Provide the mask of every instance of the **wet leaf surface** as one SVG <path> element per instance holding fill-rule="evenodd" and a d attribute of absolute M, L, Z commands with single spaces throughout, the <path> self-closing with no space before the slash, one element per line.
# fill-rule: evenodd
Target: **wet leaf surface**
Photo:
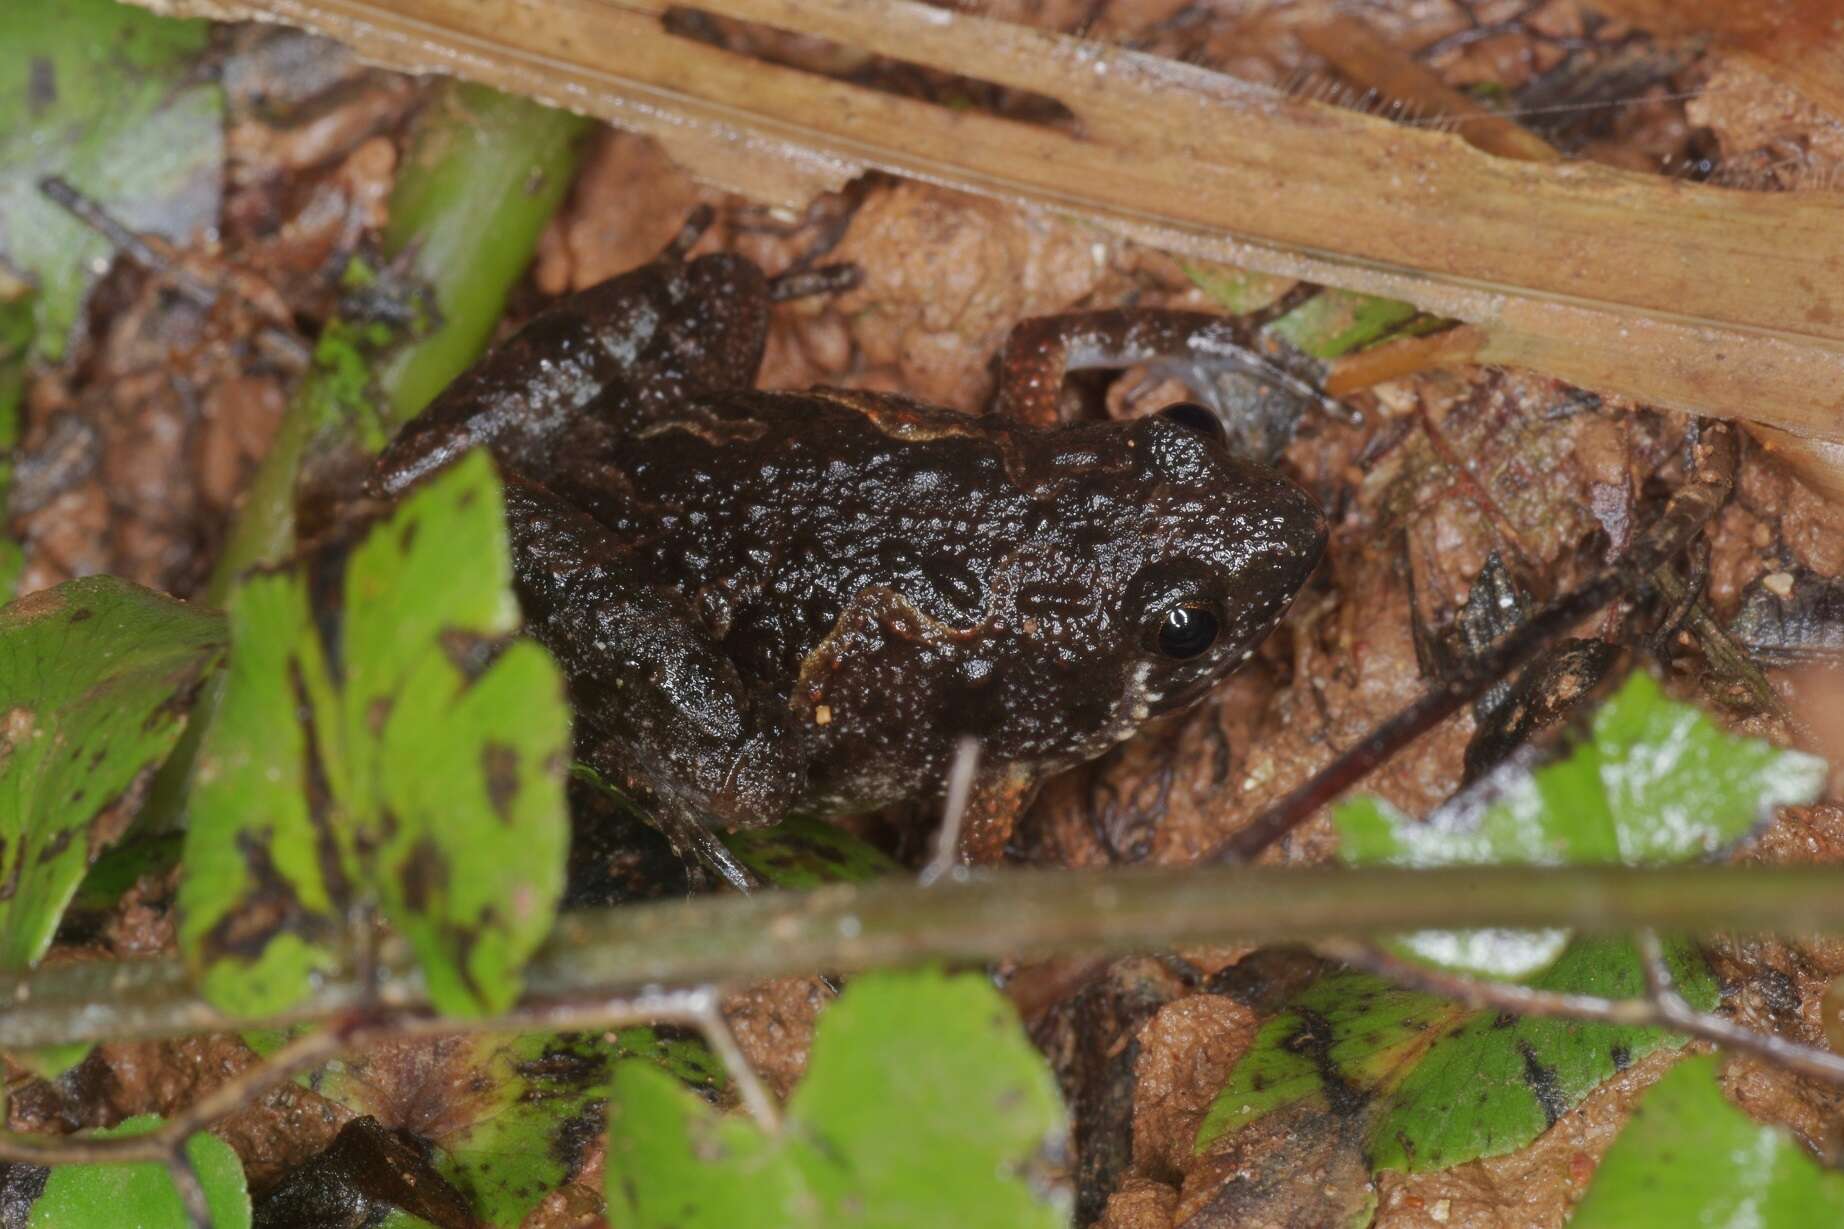
<path fill-rule="evenodd" d="M 21 969 L 42 956 L 66 904 L 97 854 L 113 842 L 126 818 L 117 806 L 140 778 L 170 751 L 185 724 L 189 698 L 224 649 L 224 623 L 220 617 L 113 578 L 94 577 L 68 583 L 0 608 L 0 968 Z"/>
<path fill-rule="evenodd" d="M 1422 822 L 1411 819 L 1379 799 L 1361 798 L 1337 807 L 1342 859 L 1353 865 L 1418 866 L 1520 864 L 1546 865 L 1663 864 L 1705 858 L 1739 841 L 1781 806 L 1810 802 L 1823 789 L 1828 767 L 1813 756 L 1727 733 L 1695 707 L 1666 698 L 1651 675 L 1639 671 L 1597 712 L 1588 739 L 1563 758 L 1527 772 L 1515 766 L 1500 773 L 1496 795 L 1478 803 L 1466 796 Z M 1400 951 L 1428 962 L 1503 977 L 1524 977 L 1549 964 L 1567 943 L 1563 932 L 1427 932 L 1398 939 Z"/>
<path fill-rule="evenodd" d="M 548 931 L 562 884 L 567 828 L 563 799 L 569 720 L 556 667 L 536 644 L 511 638 L 520 620 L 511 591 L 499 485 L 485 456 L 475 454 L 409 497 L 343 559 L 324 553 L 304 566 L 252 578 L 231 599 L 232 662 L 222 708 L 201 752 L 180 897 L 182 947 L 202 973 L 207 994 L 227 1011 L 260 1014 L 296 1000 L 315 971 L 334 965 L 341 910 L 352 901 L 374 900 L 416 949 L 439 1009 L 467 1014 L 502 1010 L 517 996 L 521 962 Z M 339 593 L 337 609 L 316 611 L 314 592 Z"/>
<path fill-rule="evenodd" d="M 1512 1151 L 1534 1139 L 1608 1077 L 1662 1046 L 1683 1044 L 1682 1039 L 1659 1030 L 1472 1011 L 1443 999 L 1396 987 L 1368 973 L 1338 972 L 1323 976 L 1266 1023 L 1216 1099 L 1197 1136 L 1200 1152 L 1277 1112 L 1306 1109 L 1361 1123 L 1364 1155 L 1372 1170 L 1434 1170 Z M 1635 949 L 1625 940 L 1582 939 L 1531 984 L 1540 989 L 1627 998 L 1643 991 L 1643 971 Z M 1716 1005 L 1717 985 L 1694 948 L 1672 948 L 1670 962 L 1679 991 L 1701 1011 Z"/>
<path fill-rule="evenodd" d="M 224 149 L 222 92 L 192 71 L 210 36 L 207 22 L 166 20 L 112 0 L 10 0 L 0 14 L 0 176 L 0 257 L 36 280 L 37 351 L 50 360 L 61 356 L 89 285 L 111 250 L 107 241 L 42 195 L 38 183 L 47 175 L 59 175 L 102 204 L 129 228 L 182 242 L 217 219 Z"/>
<path fill-rule="evenodd" d="M 999 1227 L 1054 1226 L 1068 1221 L 1068 1194 L 1050 1175 L 1062 1164 L 1066 1127 L 1050 1074 L 1027 1042 L 1010 1006 L 981 977 L 927 973 L 870 975 L 853 982 L 821 1019 L 807 1075 L 790 1099 L 781 1129 L 771 1137 L 740 1116 L 720 1116 L 648 1064 L 626 1063 L 615 1071 L 607 1170 L 610 1222 L 641 1229 L 759 1226 Z"/>
<path fill-rule="evenodd" d="M 165 1166 L 154 1162 L 66 1165 L 53 1168 L 26 1224 L 31 1229 L 188 1229 L 191 1224 Z M 214 1229 L 250 1229 L 251 1206 L 241 1163 L 228 1145 L 202 1132 L 189 1139 L 187 1152 L 206 1194 Z M 147 1116 L 127 1120 L 116 1127 L 94 1133 L 99 1138 L 132 1136 L 156 1129 L 160 1119 Z"/>
<path fill-rule="evenodd" d="M 1725 1098 L 1716 1080 L 1717 1059 L 1700 1056 L 1678 1064 L 1644 1095 L 1621 1135 L 1607 1153 L 1570 1223 L 1573 1229 L 1616 1229 L 1643 1224 L 1775 1229 L 1844 1223 L 1844 1175 L 1824 1169 L 1783 1130 L 1757 1123 Z"/>

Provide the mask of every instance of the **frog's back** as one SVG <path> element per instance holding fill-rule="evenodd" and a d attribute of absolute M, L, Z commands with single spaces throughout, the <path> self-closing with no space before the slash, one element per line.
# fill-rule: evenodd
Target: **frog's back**
<path fill-rule="evenodd" d="M 970 632 L 988 615 L 994 566 L 1030 531 L 1033 503 L 1008 475 L 1006 455 L 1015 427 L 884 394 L 819 389 L 799 395 L 745 391 L 688 399 L 681 411 L 620 435 L 607 454 L 572 466 L 559 491 L 607 526 L 647 576 L 685 591 L 734 659 L 759 677 L 793 681 L 802 661 L 833 630 L 850 596 L 879 588 L 899 591 L 924 617 Z"/>

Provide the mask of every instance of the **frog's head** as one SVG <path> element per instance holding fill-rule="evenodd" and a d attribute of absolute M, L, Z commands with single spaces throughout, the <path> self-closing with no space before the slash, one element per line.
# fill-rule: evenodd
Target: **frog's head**
<path fill-rule="evenodd" d="M 1054 508 L 1017 590 L 1017 616 L 1051 652 L 1038 684 L 1053 688 L 1057 704 L 1078 726 L 1083 755 L 1126 736 L 1150 717 L 1187 706 L 1245 661 L 1279 621 L 1320 560 L 1327 534 L 1324 513 L 1305 491 L 1273 469 L 1231 455 L 1214 414 L 1187 403 L 1129 424 L 1108 424 L 1105 438 L 1077 429 L 1063 436 L 1065 454 L 1092 458 L 1069 482 L 1057 484 Z"/>
<path fill-rule="evenodd" d="M 1321 559 L 1328 531 L 1322 510 L 1311 496 L 1279 472 L 1231 454 L 1220 421 L 1204 407 L 1182 403 L 1135 423 L 1129 433 L 1144 491 L 1130 545 L 1141 557 L 1121 560 L 1120 574 L 1133 570 L 1120 592 L 1119 626 L 1134 638 L 1140 661 L 1131 686 L 1150 715 L 1189 705 L 1249 657 L 1282 617 Z"/>

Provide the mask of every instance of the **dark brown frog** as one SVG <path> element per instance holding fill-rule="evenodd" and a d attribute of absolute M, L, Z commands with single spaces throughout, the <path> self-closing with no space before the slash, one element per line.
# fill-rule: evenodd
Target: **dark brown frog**
<path fill-rule="evenodd" d="M 1254 363 L 1235 322 L 1198 312 L 1096 312 L 1024 322 L 1006 350 L 995 411 L 978 418 L 891 395 L 823 388 L 797 394 L 754 391 L 773 300 L 825 286 L 826 274 L 770 281 L 747 259 L 723 253 L 685 262 L 678 246 L 655 263 L 557 302 L 446 390 L 388 449 L 378 474 L 384 492 L 397 493 L 474 445 L 490 447 L 504 472 L 517 582 L 529 629 L 564 665 L 578 719 L 578 755 L 709 856 L 708 828 L 770 824 L 792 811 L 844 814 L 938 791 L 963 738 L 977 740 L 980 767 L 962 850 L 975 861 L 999 858 L 1016 813 L 1042 776 L 1101 754 L 1155 716 L 1193 703 L 1249 656 L 1317 565 L 1327 530 L 1316 502 L 1280 473 L 1231 454 L 1217 414 L 1191 402 L 1136 421 L 1059 422 L 1063 372 L 1164 358 L 1199 372 Z"/>

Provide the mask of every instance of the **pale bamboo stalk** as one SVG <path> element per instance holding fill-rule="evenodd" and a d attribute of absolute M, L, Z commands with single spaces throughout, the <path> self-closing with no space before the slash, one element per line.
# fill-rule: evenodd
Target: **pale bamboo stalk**
<path fill-rule="evenodd" d="M 709 0 L 703 8 L 1050 95 L 1082 117 L 1083 136 L 877 93 L 667 35 L 652 9 L 588 0 L 144 0 L 166 9 L 284 21 L 344 39 L 377 63 L 470 76 L 694 147 L 701 171 L 744 191 L 765 162 L 784 164 L 773 190 L 836 183 L 873 166 L 1058 212 L 1170 250 L 1395 298 L 1490 329 L 1493 359 L 1533 366 L 1574 382 L 1688 412 L 1765 421 L 1800 436 L 1844 441 L 1844 206 L 1836 193 L 1754 194 L 1579 163 L 1535 164 L 1490 156 L 1451 136 L 1275 95 L 1196 67 L 902 0 Z"/>

